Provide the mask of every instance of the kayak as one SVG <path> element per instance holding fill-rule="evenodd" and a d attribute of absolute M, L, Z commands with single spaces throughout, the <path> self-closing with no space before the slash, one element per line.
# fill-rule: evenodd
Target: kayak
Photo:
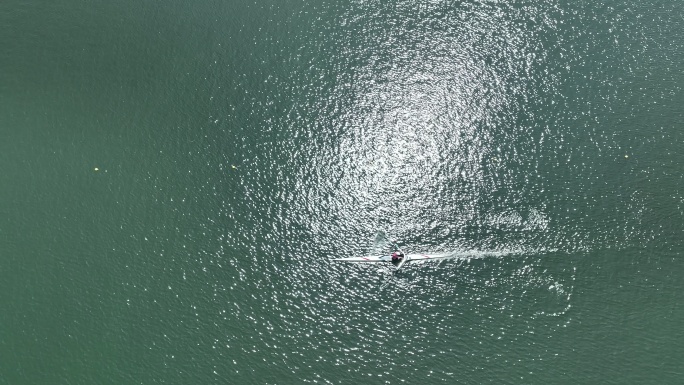
<path fill-rule="evenodd" d="M 392 262 L 392 257 L 388 255 L 386 256 L 374 256 L 356 257 L 336 258 L 332 261 L 344 262 L 369 263 Z M 405 256 L 406 262 L 423 260 L 444 259 L 450 256 L 447 254 L 428 254 L 420 253 L 418 254 L 408 254 Z"/>

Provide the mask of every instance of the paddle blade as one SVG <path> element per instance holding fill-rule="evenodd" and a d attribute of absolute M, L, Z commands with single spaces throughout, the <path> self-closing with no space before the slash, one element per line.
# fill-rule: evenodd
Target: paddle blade
<path fill-rule="evenodd" d="M 388 242 L 387 237 L 384 231 L 381 230 L 377 232 L 376 233 L 370 248 L 371 254 L 377 254 L 381 253 L 381 250 L 385 248 Z"/>

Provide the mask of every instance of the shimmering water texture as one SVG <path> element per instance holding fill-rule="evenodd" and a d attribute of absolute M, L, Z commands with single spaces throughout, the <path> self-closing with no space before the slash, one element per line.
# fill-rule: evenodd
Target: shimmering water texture
<path fill-rule="evenodd" d="M 679 383 L 684 376 L 682 253 L 684 227 L 683 128 L 684 3 L 680 1 L 293 1 L 221 2 L 212 0 L 156 2 L 11 1 L 0 4 L 0 101 L 0 247 L 0 384 L 440 384 L 444 383 L 603 384 Z M 453 258 L 404 265 L 334 263 L 332 258 L 390 252 L 392 239 L 406 252 L 446 253 Z"/>

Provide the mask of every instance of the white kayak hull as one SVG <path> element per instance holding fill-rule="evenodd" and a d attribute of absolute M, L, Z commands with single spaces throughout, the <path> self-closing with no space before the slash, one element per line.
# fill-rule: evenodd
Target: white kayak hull
<path fill-rule="evenodd" d="M 346 262 L 365 263 L 393 262 L 391 256 L 367 256 L 365 257 L 358 257 L 336 258 L 332 261 Z M 420 253 L 416 254 L 408 254 L 404 257 L 408 260 L 406 262 L 422 260 L 442 259 L 448 257 L 448 254 L 427 254 Z"/>

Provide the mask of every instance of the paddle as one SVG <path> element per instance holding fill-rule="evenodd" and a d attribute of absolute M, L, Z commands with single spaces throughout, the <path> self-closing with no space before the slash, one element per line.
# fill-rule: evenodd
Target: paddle
<path fill-rule="evenodd" d="M 403 258 L 397 267 L 397 270 L 395 271 L 399 271 L 408 260 L 408 258 L 404 253 L 404 257 Z"/>

